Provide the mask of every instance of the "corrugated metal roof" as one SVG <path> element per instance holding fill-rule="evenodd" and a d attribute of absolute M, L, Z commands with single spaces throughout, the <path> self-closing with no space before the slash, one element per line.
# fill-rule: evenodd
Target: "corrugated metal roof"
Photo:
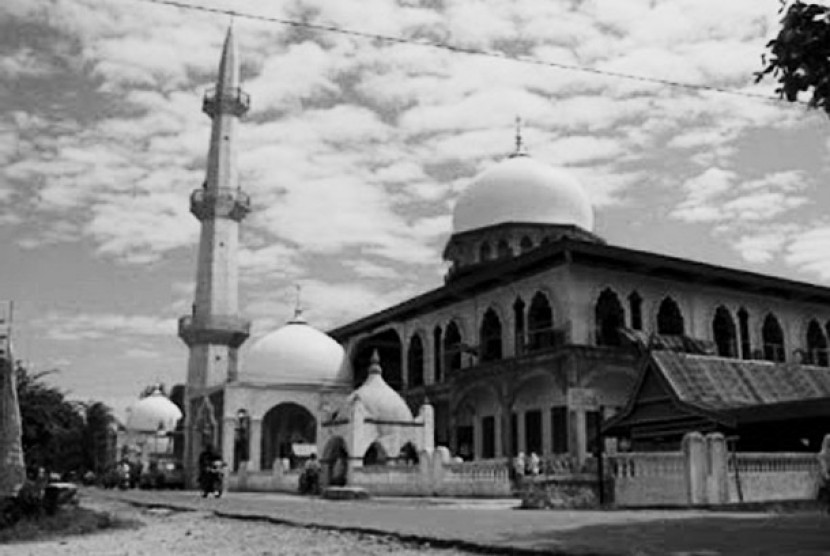
<path fill-rule="evenodd" d="M 744 407 L 830 397 L 830 369 L 826 368 L 752 360 L 744 360 L 655 350 L 650 355 L 671 385 L 680 400 L 703 408 L 715 410 L 730 410 Z"/>

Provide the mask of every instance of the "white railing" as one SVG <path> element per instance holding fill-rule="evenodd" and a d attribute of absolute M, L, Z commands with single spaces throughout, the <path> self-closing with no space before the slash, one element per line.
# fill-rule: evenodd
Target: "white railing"
<path fill-rule="evenodd" d="M 685 460 L 682 452 L 669 452 L 659 453 L 634 452 L 617 454 L 608 457 L 609 471 L 615 478 L 630 479 L 645 477 L 679 475 L 685 472 Z"/>
<path fill-rule="evenodd" d="M 477 480 L 494 481 L 509 480 L 509 460 L 505 458 L 493 459 L 468 462 L 448 463 L 446 466 L 447 471 L 457 475 L 459 479 L 466 480 Z"/>
<path fill-rule="evenodd" d="M 739 452 L 729 457 L 728 462 L 729 473 L 734 473 L 736 466 L 738 473 L 772 473 L 798 471 L 814 472 L 818 470 L 819 464 L 816 454 L 810 453 L 763 453 Z"/>

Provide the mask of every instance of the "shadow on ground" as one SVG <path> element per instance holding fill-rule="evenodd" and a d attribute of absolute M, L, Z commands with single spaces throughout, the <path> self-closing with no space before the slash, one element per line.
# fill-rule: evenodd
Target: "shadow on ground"
<path fill-rule="evenodd" d="M 535 550 L 556 552 L 563 551 L 569 554 L 621 554 L 643 556 L 703 556 L 814 555 L 830 556 L 830 516 L 818 513 L 780 514 L 757 517 L 743 517 L 739 515 L 714 514 L 710 517 L 660 520 L 619 524 L 592 525 L 566 530 L 505 535 L 504 541 L 521 546 L 531 547 Z"/>

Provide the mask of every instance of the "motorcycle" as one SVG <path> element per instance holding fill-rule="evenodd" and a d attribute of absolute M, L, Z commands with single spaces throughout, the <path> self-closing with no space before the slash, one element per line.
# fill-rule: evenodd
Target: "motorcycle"
<path fill-rule="evenodd" d="M 221 497 L 223 491 L 223 487 L 225 463 L 220 460 L 215 460 L 203 470 L 201 478 L 202 495 L 203 499 L 212 494 L 217 498 Z"/>

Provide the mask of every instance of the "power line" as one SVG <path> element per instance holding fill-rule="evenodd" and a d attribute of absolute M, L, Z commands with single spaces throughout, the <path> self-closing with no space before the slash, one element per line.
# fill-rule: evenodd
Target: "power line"
<path fill-rule="evenodd" d="M 246 13 L 228 9 L 214 8 L 186 3 L 173 0 L 137 0 L 142 2 L 169 6 L 184 9 L 279 24 L 286 26 L 327 32 L 396 44 L 404 44 L 445 50 L 458 53 L 501 59 L 524 64 L 542 66 L 615 78 L 699 91 L 705 91 L 744 97 L 771 102 L 785 102 L 782 98 L 702 84 L 696 84 L 605 70 L 589 67 L 550 61 L 527 56 L 515 56 L 502 52 L 464 47 L 442 42 L 410 39 L 361 31 L 330 25 L 318 24 L 261 15 Z M 807 101 L 798 100 L 794 102 L 804 105 L 809 105 Z"/>

